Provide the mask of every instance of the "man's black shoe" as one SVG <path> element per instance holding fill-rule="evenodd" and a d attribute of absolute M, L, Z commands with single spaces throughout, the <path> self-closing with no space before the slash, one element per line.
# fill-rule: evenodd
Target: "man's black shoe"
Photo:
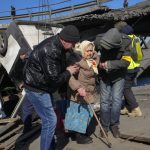
<path fill-rule="evenodd" d="M 120 132 L 118 126 L 112 126 L 111 129 L 111 131 L 113 135 L 115 138 L 119 138 L 120 136 Z"/>
<path fill-rule="evenodd" d="M 83 135 L 84 134 L 76 133 L 76 142 L 79 144 L 89 144 L 93 142 L 91 137 Z"/>
<path fill-rule="evenodd" d="M 76 133 L 69 132 L 71 133 L 65 133 L 65 135 L 67 138 L 71 138 L 72 141 L 76 141 Z"/>

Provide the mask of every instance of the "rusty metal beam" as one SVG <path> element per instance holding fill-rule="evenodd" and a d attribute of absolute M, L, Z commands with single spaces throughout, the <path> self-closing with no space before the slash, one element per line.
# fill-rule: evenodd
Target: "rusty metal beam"
<path fill-rule="evenodd" d="M 125 134 L 121 134 L 120 137 L 121 138 L 128 140 L 135 141 L 136 142 L 140 142 L 148 144 L 150 144 L 150 137 L 146 137 L 138 136 L 137 134 L 137 136 Z"/>
<path fill-rule="evenodd" d="M 58 9 L 47 11 L 38 12 L 25 14 L 16 15 L 15 17 L 10 16 L 6 16 L 0 17 L 0 20 L 5 20 L 16 19 L 25 18 L 29 18 L 38 16 L 51 15 L 59 13 L 61 13 L 74 10 L 88 7 L 93 6 L 98 4 L 98 1 L 99 1 L 99 4 L 110 1 L 112 0 L 98 0 L 97 2 L 96 0 L 94 1 L 88 2 L 76 5 L 71 6 Z"/>

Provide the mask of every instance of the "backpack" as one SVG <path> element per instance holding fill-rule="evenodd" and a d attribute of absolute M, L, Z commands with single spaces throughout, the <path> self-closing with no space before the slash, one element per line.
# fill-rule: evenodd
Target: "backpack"
<path fill-rule="evenodd" d="M 139 41 L 138 37 L 133 34 L 132 35 L 128 35 L 131 40 L 130 51 L 131 49 L 131 54 L 133 61 L 141 61 L 143 58 L 143 53 L 140 45 L 140 41 Z"/>

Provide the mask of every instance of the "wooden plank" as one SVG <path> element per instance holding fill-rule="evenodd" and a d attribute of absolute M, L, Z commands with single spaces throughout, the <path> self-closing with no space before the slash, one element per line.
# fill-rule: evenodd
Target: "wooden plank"
<path fill-rule="evenodd" d="M 14 145 L 16 141 L 19 137 L 21 134 L 15 134 L 15 135 L 10 138 L 10 139 L 6 141 L 1 144 L 0 145 L 0 150 L 4 149 L 5 150 L 10 150 L 10 147 L 14 146 Z"/>
<path fill-rule="evenodd" d="M 0 138 L 0 143 L 4 142 L 4 141 L 13 136 L 23 128 L 23 125 L 21 125 L 19 126 L 13 130 L 5 134 L 1 137 Z"/>
<path fill-rule="evenodd" d="M 4 150 L 14 150 L 15 146 L 13 141 L 12 144 L 11 142 L 8 146 L 7 144 L 7 148 L 6 146 Z"/>
<path fill-rule="evenodd" d="M 14 146 L 16 142 L 17 139 L 17 142 L 25 141 L 26 139 L 26 141 L 30 139 L 28 138 L 30 138 L 41 129 L 41 127 L 39 123 L 38 122 L 40 121 L 36 121 L 36 122 L 32 124 L 36 127 L 33 127 L 33 129 L 25 134 L 19 133 L 20 134 L 15 134 L 10 138 L 4 142 L 0 143 L 0 150 L 4 149 L 5 150 L 9 150 L 14 147 Z M 18 133 L 17 131 L 16 133 Z M 21 129 L 21 126 L 20 127 Z"/>
<path fill-rule="evenodd" d="M 133 141 L 140 142 L 148 144 L 150 144 L 150 137 L 149 137 L 135 136 L 126 134 L 122 134 L 121 133 L 120 138 Z"/>
<path fill-rule="evenodd" d="M 0 127 L 0 136 L 4 135 L 5 134 L 11 130 L 12 129 L 16 127 L 17 126 L 20 119 L 20 117 L 18 117 L 14 118 L 2 119 L 0 121 L 1 126 Z"/>
<path fill-rule="evenodd" d="M 18 123 L 16 122 L 12 122 L 8 123 L 5 125 L 0 126 L 0 136 L 4 135 L 5 134 L 18 125 Z"/>
<path fill-rule="evenodd" d="M 11 123 L 12 122 L 16 122 L 16 121 L 20 119 L 18 118 L 8 118 L 6 119 L 0 119 L 0 124 Z"/>

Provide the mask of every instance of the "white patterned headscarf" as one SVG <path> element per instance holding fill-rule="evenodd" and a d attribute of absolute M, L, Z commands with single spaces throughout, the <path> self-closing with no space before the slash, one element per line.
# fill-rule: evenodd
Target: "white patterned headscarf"
<path fill-rule="evenodd" d="M 84 52 L 89 45 L 92 45 L 93 47 L 93 52 L 95 50 L 95 46 L 94 43 L 87 40 L 82 41 L 81 43 L 77 43 L 75 46 L 74 50 L 77 51 L 84 57 Z"/>
<path fill-rule="evenodd" d="M 94 43 L 86 40 L 82 41 L 84 42 L 78 43 L 76 44 L 74 50 L 84 57 L 84 52 L 90 44 L 91 45 L 93 46 L 93 52 L 95 50 L 95 46 Z M 97 64 L 95 60 L 93 59 L 89 60 L 87 59 L 86 61 L 89 67 L 92 68 L 93 68 L 94 71 L 97 75 L 98 73 Z"/>

